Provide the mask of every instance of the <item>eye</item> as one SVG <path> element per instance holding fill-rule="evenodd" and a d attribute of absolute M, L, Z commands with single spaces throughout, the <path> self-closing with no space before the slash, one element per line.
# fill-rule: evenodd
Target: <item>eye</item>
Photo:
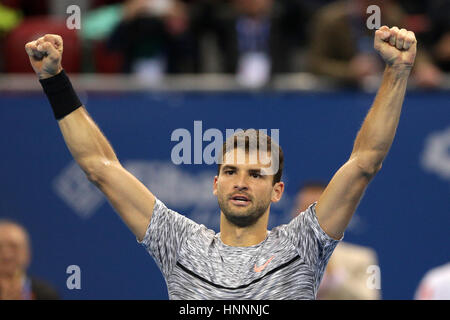
<path fill-rule="evenodd" d="M 225 173 L 227 175 L 231 175 L 236 171 L 232 170 L 226 170 Z"/>
<path fill-rule="evenodd" d="M 251 176 L 254 178 L 260 178 L 261 176 L 261 174 L 257 173 L 251 173 Z"/>

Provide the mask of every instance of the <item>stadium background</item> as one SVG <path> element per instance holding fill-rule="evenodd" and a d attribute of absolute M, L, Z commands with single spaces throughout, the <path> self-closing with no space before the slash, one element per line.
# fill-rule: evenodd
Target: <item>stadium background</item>
<path fill-rule="evenodd" d="M 94 76 L 82 73 L 73 75 L 75 86 L 88 110 L 112 144 L 121 162 L 171 208 L 217 231 L 219 211 L 216 199 L 212 194 L 212 184 L 216 169 L 215 165 L 174 165 L 171 160 L 171 151 L 176 142 L 171 141 L 172 131 L 184 127 L 194 136 L 194 121 L 202 121 L 203 132 L 210 128 L 222 130 L 241 128 L 279 129 L 281 145 L 285 154 L 285 172 L 286 192 L 281 202 L 273 206 L 269 228 L 288 222 L 291 217 L 294 196 L 300 184 L 308 180 L 329 180 L 350 154 L 355 136 L 374 98 L 374 91 L 365 92 L 359 89 L 339 89 L 305 73 L 277 78 L 277 85 L 251 90 L 239 87 L 229 75 L 212 82 L 200 74 L 186 77 L 170 75 L 170 80 L 156 86 L 134 85 L 134 77 L 125 75 Z M 87 180 L 70 156 L 35 76 L 4 72 L 0 76 L 0 147 L 1 181 L 0 217 L 12 218 L 25 226 L 31 235 L 33 257 L 29 272 L 55 285 L 65 299 L 167 299 L 167 293 L 164 281 L 155 263 L 126 228 L 102 195 Z M 381 171 L 370 185 L 345 236 L 345 241 L 372 247 L 377 253 L 381 270 L 382 299 L 412 299 L 421 278 L 430 269 L 450 261 L 449 241 L 450 121 L 448 81 L 433 90 L 424 90 L 412 84 L 407 94 L 396 138 Z M 68 290 L 66 268 L 77 264 L 81 269 L 81 290 Z"/>

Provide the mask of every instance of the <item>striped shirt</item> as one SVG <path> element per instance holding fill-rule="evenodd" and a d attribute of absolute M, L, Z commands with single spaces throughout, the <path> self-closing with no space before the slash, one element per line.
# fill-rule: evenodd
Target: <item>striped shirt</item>
<path fill-rule="evenodd" d="M 169 299 L 215 300 L 224 299 L 315 299 L 327 263 L 338 242 L 327 235 L 319 225 L 315 212 L 315 203 L 287 224 L 276 227 L 269 231 L 265 239 L 259 244 L 247 247 L 228 246 L 221 241 L 220 234 L 209 229 L 166 207 L 160 200 L 156 199 L 153 214 L 144 238 L 141 243 L 155 260 L 163 275 L 168 289 Z"/>

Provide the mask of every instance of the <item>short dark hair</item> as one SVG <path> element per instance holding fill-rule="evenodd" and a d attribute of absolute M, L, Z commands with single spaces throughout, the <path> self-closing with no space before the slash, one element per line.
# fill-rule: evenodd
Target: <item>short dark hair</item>
<path fill-rule="evenodd" d="M 273 184 L 280 182 L 281 180 L 284 163 L 284 157 L 282 149 L 278 144 L 272 141 L 271 137 L 260 130 L 250 129 L 243 130 L 238 130 L 229 138 L 223 144 L 222 148 L 222 152 L 218 158 L 223 160 L 223 157 L 227 151 L 227 143 L 231 143 L 233 140 L 233 150 L 237 148 L 242 146 L 242 144 L 238 144 L 238 139 L 244 139 L 244 143 L 246 154 L 251 150 L 249 149 L 254 149 L 254 147 L 250 142 L 250 137 L 254 137 L 256 141 L 256 150 L 259 151 L 260 147 L 260 136 L 263 140 L 266 136 L 266 146 L 267 150 L 272 150 L 272 147 L 278 148 L 278 170 L 273 178 Z M 217 175 L 219 175 L 222 163 L 222 161 L 219 161 Z"/>

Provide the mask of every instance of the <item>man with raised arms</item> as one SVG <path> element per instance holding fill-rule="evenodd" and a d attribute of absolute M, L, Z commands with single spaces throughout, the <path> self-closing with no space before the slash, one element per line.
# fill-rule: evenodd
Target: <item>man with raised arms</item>
<path fill-rule="evenodd" d="M 350 221 L 370 181 L 380 169 L 394 138 L 400 116 L 408 78 L 416 56 L 416 39 L 412 31 L 384 26 L 375 32 L 374 46 L 386 63 L 382 82 L 374 101 L 354 142 L 353 149 L 346 163 L 338 169 L 318 201 L 287 224 L 267 230 L 270 206 L 281 199 L 284 189 L 281 177 L 283 166 L 283 154 L 280 147 L 259 131 L 247 131 L 230 137 L 231 148 L 225 148 L 213 184 L 213 193 L 217 196 L 220 209 L 220 232 L 216 233 L 169 209 L 121 165 L 113 149 L 76 95 L 62 67 L 63 40 L 60 36 L 49 34 L 26 44 L 26 50 L 52 107 L 68 149 L 89 180 L 101 190 L 126 224 L 156 261 L 166 281 L 170 299 L 315 299 L 318 287 L 328 260 Z M 272 161 L 277 161 L 278 172 L 267 174 L 268 164 L 257 161 L 235 161 L 236 157 L 247 160 L 259 151 L 260 141 L 276 152 L 271 152 Z M 239 146 L 239 138 L 246 142 Z M 250 142 L 258 140 L 256 146 Z"/>

